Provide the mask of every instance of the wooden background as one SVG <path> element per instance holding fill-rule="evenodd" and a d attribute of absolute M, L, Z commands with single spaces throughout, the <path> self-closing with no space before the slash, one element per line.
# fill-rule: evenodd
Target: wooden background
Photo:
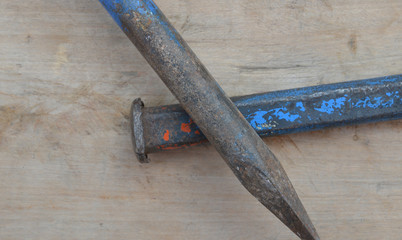
<path fill-rule="evenodd" d="M 244 189 L 211 145 L 150 155 L 153 163 L 142 165 L 135 160 L 129 136 L 128 114 L 131 101 L 140 96 L 148 106 L 175 103 L 175 99 L 97 1 L 61 0 L 16 0 L 0 2 L 0 239 L 183 239 L 280 240 L 297 238 Z M 294 0 L 290 1 L 246 0 L 158 0 L 157 3 L 230 96 L 366 78 L 402 73 L 402 0 Z M 272 138 L 265 141 L 281 161 L 323 240 L 354 239 L 377 240 L 402 240 L 402 120 L 383 123 L 346 127 Z"/>

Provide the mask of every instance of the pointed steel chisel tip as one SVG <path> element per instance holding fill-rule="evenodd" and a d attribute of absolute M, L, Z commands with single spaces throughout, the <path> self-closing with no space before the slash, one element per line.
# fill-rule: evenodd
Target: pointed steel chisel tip
<path fill-rule="evenodd" d="M 254 158 L 254 161 L 233 161 L 229 164 L 234 172 L 245 188 L 265 206 L 269 210 L 276 216 L 292 231 L 303 240 L 318 240 L 320 239 L 310 219 L 299 198 L 286 173 L 281 164 L 271 152 L 268 156 L 262 156 L 259 158 Z"/>
<path fill-rule="evenodd" d="M 194 53 L 152 0 L 107 0 L 101 0 L 102 3 L 171 91 L 207 138 L 215 147 L 245 187 L 263 204 L 303 240 L 316 240 L 318 236 L 283 168 L 278 161 L 241 113 L 227 96 Z M 137 152 L 141 153 L 144 146 L 141 142 L 136 144 Z M 134 118 L 141 120 L 141 115 L 137 112 Z"/>

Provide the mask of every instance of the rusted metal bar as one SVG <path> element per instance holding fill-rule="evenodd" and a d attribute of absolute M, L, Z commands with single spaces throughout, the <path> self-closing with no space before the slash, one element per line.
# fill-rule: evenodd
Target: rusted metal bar
<path fill-rule="evenodd" d="M 211 144 L 212 143 L 246 189 L 302 239 L 319 239 L 318 235 L 292 185 L 280 163 L 234 105 L 180 35 L 176 31 L 152 0 L 101 0 L 100 1 L 153 68 L 205 135 Z M 134 118 L 140 119 L 142 115 L 133 110 Z"/>
<path fill-rule="evenodd" d="M 396 75 L 370 79 L 278 91 L 231 98 L 242 114 L 258 134 L 262 137 L 267 137 L 306 131 L 311 131 L 324 128 L 391 120 L 402 118 L 402 75 Z M 133 141 L 143 140 L 142 143 L 137 143 L 137 158 L 143 162 L 148 161 L 147 154 L 155 152 L 181 148 L 198 144 L 207 141 L 202 132 L 179 104 L 173 105 L 143 108 L 141 100 L 135 100 L 133 104 L 133 111 L 142 114 L 142 118 L 131 122 L 133 133 L 141 134 L 140 138 L 133 134 Z"/>

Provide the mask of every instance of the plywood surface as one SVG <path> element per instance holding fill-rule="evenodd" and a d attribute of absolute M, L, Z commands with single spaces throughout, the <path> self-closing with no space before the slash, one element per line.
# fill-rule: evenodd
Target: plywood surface
<path fill-rule="evenodd" d="M 97 1 L 17 0 L 0 2 L 0 239 L 230 239 L 234 240 L 251 239 L 298 239 L 244 189 L 211 146 L 202 146 L 151 155 L 152 163 L 143 166 L 137 162 L 131 148 L 128 120 L 129 106 L 134 98 L 141 97 L 148 106 L 175 103 L 175 99 Z M 367 78 L 402 73 L 402 1 L 353 0 L 349 1 L 315 0 L 311 1 L 221 0 L 157 0 L 158 4 L 224 89 L 230 96 Z M 402 120 L 271 138 L 265 141 L 283 164 L 322 239 L 400 240 L 402 236 Z"/>

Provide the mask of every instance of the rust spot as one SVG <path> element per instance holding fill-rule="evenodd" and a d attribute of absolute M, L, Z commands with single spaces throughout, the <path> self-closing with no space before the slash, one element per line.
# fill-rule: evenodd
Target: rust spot
<path fill-rule="evenodd" d="M 163 136 L 163 139 L 166 141 L 170 140 L 169 139 L 169 130 L 166 130 Z"/>

